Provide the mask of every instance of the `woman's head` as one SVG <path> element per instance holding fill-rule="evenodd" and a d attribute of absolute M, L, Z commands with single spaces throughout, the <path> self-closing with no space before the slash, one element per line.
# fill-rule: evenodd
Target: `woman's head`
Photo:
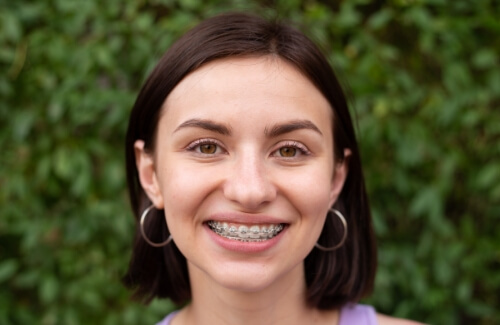
<path fill-rule="evenodd" d="M 165 210 L 174 238 L 185 255 L 195 260 L 197 255 L 189 255 L 195 250 L 198 239 L 196 230 L 182 232 L 180 227 L 191 228 L 182 213 L 192 206 L 193 219 L 206 226 L 210 218 L 220 222 L 252 216 L 251 223 L 263 226 L 283 224 L 286 229 L 274 239 L 276 247 L 289 240 L 290 246 L 296 245 L 297 259 L 305 259 L 304 264 L 309 303 L 319 308 L 333 308 L 358 299 L 372 288 L 375 265 L 375 251 L 357 144 L 344 95 L 327 61 L 309 39 L 290 27 L 243 14 L 228 14 L 206 20 L 185 35 L 165 54 L 144 85 L 132 111 L 127 137 L 127 174 L 131 199 L 136 218 L 152 201 L 158 209 L 149 216 L 146 231 L 149 238 L 161 242 L 169 236 L 162 209 Z M 155 297 L 169 297 L 180 303 L 190 298 L 190 286 L 185 257 L 173 243 L 161 249 L 150 247 L 140 236 L 136 235 L 133 257 L 125 282 L 136 289 L 138 296 L 148 299 Z M 325 246 L 333 246 L 342 238 L 343 226 L 332 216 L 325 219 L 328 208 L 333 205 L 346 216 L 349 234 L 345 244 L 335 252 L 309 251 L 319 234 L 319 242 Z M 232 181 L 246 178 L 247 187 Z M 281 136 L 293 132 L 292 142 Z M 307 158 L 308 142 L 312 148 L 311 159 Z M 201 138 L 211 138 L 210 142 L 196 140 L 201 131 Z M 247 155 L 244 159 L 230 159 L 226 157 L 241 157 Z M 311 238 L 302 235 L 309 229 Z M 284 159 L 291 151 L 293 159 Z M 197 171 L 201 178 L 195 179 Z M 198 247 L 200 251 L 210 248 Z"/>

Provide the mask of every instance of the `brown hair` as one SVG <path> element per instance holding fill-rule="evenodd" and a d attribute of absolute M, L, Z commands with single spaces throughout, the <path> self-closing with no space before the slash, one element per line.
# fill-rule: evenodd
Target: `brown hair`
<path fill-rule="evenodd" d="M 349 172 L 341 193 L 334 207 L 343 213 L 348 223 L 348 236 L 344 246 L 333 252 L 322 252 L 314 248 L 306 258 L 304 264 L 308 290 L 306 299 L 310 305 L 320 309 L 338 308 L 349 302 L 355 302 L 372 291 L 376 265 L 376 249 L 359 153 L 354 130 L 344 93 L 324 55 L 305 35 L 288 25 L 241 13 L 228 13 L 205 20 L 178 40 L 163 56 L 145 83 L 139 94 L 131 113 L 126 139 L 126 167 L 130 198 L 136 220 L 147 206 L 151 204 L 139 182 L 134 153 L 134 142 L 139 139 L 144 140 L 146 149 L 152 150 L 161 107 L 167 96 L 184 77 L 204 64 L 222 58 L 240 56 L 257 56 L 274 55 L 290 63 L 310 79 L 329 102 L 333 110 L 333 121 L 335 157 L 344 160 L 344 148 L 349 148 L 352 153 L 348 160 Z M 191 293 L 186 260 L 173 242 L 162 248 L 154 248 L 147 244 L 136 230 L 133 252 L 128 272 L 124 277 L 124 283 L 135 290 L 135 297 L 148 302 L 155 297 L 167 297 L 179 304 L 187 302 L 191 297 Z M 157 242 L 163 242 L 169 235 L 162 211 L 153 210 L 145 227 L 149 238 Z M 327 247 L 334 246 L 342 235 L 344 229 L 334 216 L 329 216 L 326 221 L 318 242 Z"/>

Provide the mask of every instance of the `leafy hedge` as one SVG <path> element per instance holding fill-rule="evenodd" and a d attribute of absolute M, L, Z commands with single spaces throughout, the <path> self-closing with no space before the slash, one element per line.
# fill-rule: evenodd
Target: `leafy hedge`
<path fill-rule="evenodd" d="M 348 1 L 308 0 L 248 1 L 154 0 L 146 1 L 92 0 L 0 1 L 0 324 L 152 324 L 173 307 L 168 301 L 156 301 L 148 307 L 133 303 L 119 281 L 128 263 L 134 225 L 126 197 L 123 144 L 128 114 L 143 79 L 174 39 L 203 18 L 231 9 L 250 11 L 295 22 L 325 49 L 353 98 L 353 114 L 357 115 L 359 135 L 380 249 L 379 268 L 375 292 L 368 301 L 382 312 L 437 324 L 500 324 L 500 44 L 500 4 L 494 0 L 428 0 Z"/>

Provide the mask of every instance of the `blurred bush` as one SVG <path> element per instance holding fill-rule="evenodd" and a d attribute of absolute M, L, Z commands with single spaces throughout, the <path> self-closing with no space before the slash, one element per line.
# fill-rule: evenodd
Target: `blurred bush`
<path fill-rule="evenodd" d="M 128 114 L 144 78 L 173 40 L 202 19 L 230 9 L 249 11 L 293 21 L 323 47 L 353 98 L 353 114 L 357 116 L 359 135 L 380 249 L 379 268 L 375 292 L 368 301 L 382 312 L 437 324 L 500 324 L 500 20 L 500 4 L 494 0 L 388 0 L 229 1 L 173 0 L 130 1 L 0 0 L 0 324 L 153 324 L 173 307 L 168 301 L 156 301 L 148 307 L 132 303 L 119 280 L 128 263 L 134 224 L 126 197 L 123 144 Z"/>

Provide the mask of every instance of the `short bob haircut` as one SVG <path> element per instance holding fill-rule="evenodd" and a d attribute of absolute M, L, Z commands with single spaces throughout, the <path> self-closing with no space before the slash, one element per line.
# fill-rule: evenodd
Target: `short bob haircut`
<path fill-rule="evenodd" d="M 162 105 L 169 94 L 187 75 L 209 62 L 230 57 L 248 57 L 271 56 L 284 60 L 296 68 L 315 85 L 331 105 L 333 112 L 334 151 L 338 161 L 344 160 L 344 149 L 349 148 L 351 152 L 348 162 L 348 174 L 344 186 L 334 207 L 343 213 L 348 223 L 348 236 L 343 246 L 332 252 L 324 252 L 314 248 L 305 259 L 304 263 L 307 288 L 306 301 L 310 306 L 320 309 L 330 309 L 339 308 L 347 303 L 355 303 L 372 291 L 376 267 L 376 249 L 358 147 L 352 122 L 344 93 L 333 71 L 324 55 L 304 34 L 285 24 L 242 13 L 228 13 L 205 20 L 184 35 L 166 52 L 148 78 L 140 92 L 131 113 L 126 138 L 126 165 L 129 193 L 134 214 L 137 221 L 145 208 L 151 204 L 139 181 L 134 152 L 134 142 L 139 139 L 144 140 L 146 150 L 154 152 L 156 131 Z M 173 242 L 161 248 L 153 248 L 143 240 L 137 227 L 131 260 L 128 271 L 123 279 L 125 285 L 135 291 L 134 298 L 147 302 L 155 298 L 169 298 L 177 304 L 185 304 L 192 298 L 186 260 Z M 163 211 L 152 210 L 145 226 L 146 235 L 155 242 L 162 242 L 170 235 L 165 223 Z M 328 216 L 318 242 L 327 247 L 336 245 L 344 232 L 342 225 L 335 216 Z"/>

